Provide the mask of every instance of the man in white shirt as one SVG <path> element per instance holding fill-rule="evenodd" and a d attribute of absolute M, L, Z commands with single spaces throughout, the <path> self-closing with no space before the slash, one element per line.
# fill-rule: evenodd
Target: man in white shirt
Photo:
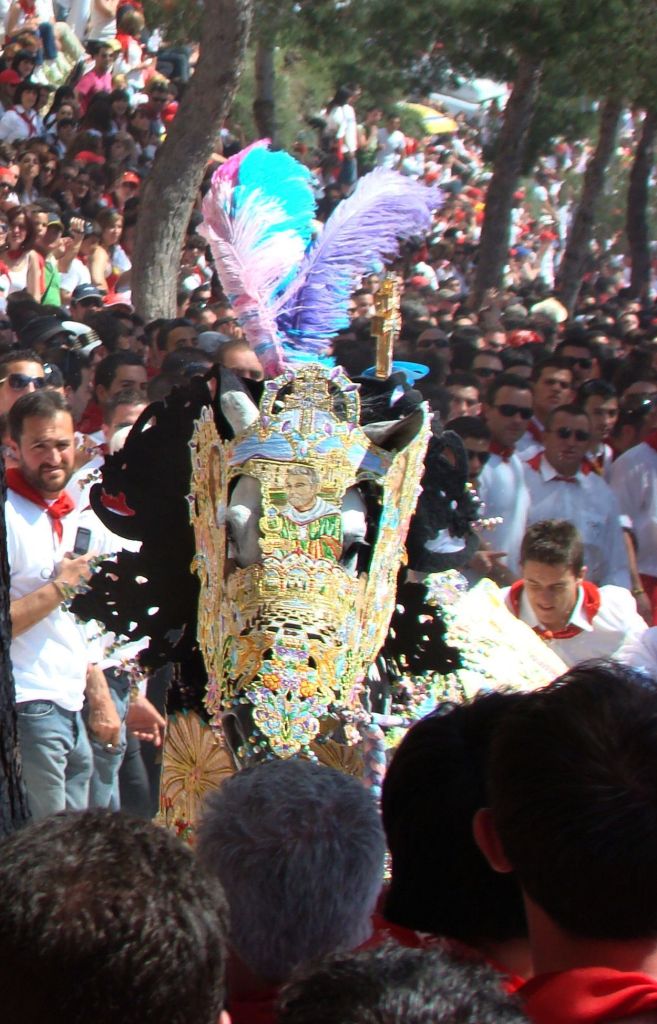
<path fill-rule="evenodd" d="M 620 510 L 614 494 L 602 478 L 594 472 L 584 458 L 591 443 L 591 428 L 588 415 L 577 405 L 564 405 L 549 414 L 544 434 L 544 449 L 524 464 L 525 481 L 529 494 L 528 524 L 550 519 L 566 519 L 574 524 L 582 536 L 588 578 L 599 586 L 610 584 L 632 589 L 626 549 L 620 522 Z"/>
<path fill-rule="evenodd" d="M 637 562 L 642 584 L 651 601 L 653 612 L 653 623 L 657 623 L 657 403 L 650 410 L 644 420 L 645 439 L 628 450 L 614 462 L 611 469 L 610 484 L 617 499 L 622 513 L 630 518 L 636 545 Z"/>
<path fill-rule="evenodd" d="M 11 577 L 12 661 L 15 682 L 18 725 L 24 777 L 33 818 L 41 818 L 65 809 L 82 809 L 87 806 L 92 757 L 81 713 L 86 691 L 90 726 L 96 736 L 110 747 L 118 740 L 119 724 L 104 677 L 97 665 L 90 662 L 83 630 L 63 604 L 75 589 L 90 576 L 89 555 L 74 556 L 77 523 L 73 503 L 64 490 L 74 467 L 75 447 L 73 420 L 65 399 L 56 391 L 44 390 L 22 396 L 9 411 L 9 429 L 17 467 L 7 470 L 8 495 L 6 504 L 7 546 Z"/>
<path fill-rule="evenodd" d="M 562 519 L 537 522 L 529 527 L 523 539 L 521 551 L 521 578 L 503 593 L 505 602 L 514 615 L 529 625 L 557 654 L 570 667 L 588 659 L 613 657 L 626 644 L 634 643 L 646 630 L 646 624 L 639 614 L 633 597 L 626 589 L 613 586 L 598 587 L 584 579 L 584 549 L 580 535 L 572 523 Z"/>
<path fill-rule="evenodd" d="M 399 169 L 405 149 L 405 136 L 400 129 L 401 121 L 399 117 L 394 115 L 389 117 L 385 128 L 379 129 L 379 148 L 377 158 L 377 165 L 392 170 Z"/>
<path fill-rule="evenodd" d="M 529 382 L 512 374 L 501 374 L 495 379 L 488 392 L 484 406 L 484 416 L 491 435 L 490 458 L 480 474 L 479 495 L 484 503 L 484 515 L 488 518 L 501 517 L 502 521 L 487 532 L 487 538 L 493 551 L 505 553 L 505 559 L 497 565 L 499 571 L 508 568 L 511 580 L 518 576 L 520 547 L 525 530 L 529 508 L 529 494 L 524 480 L 523 465 L 515 451 L 515 446 L 525 430 L 532 413 L 532 396 Z M 498 583 L 509 582 L 502 577 L 496 577 Z"/>

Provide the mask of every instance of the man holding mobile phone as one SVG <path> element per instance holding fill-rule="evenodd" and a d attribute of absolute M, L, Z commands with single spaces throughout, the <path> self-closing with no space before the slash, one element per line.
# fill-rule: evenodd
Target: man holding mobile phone
<path fill-rule="evenodd" d="M 67 809 L 82 809 L 87 806 L 92 765 L 92 755 L 81 712 L 86 693 L 89 727 L 102 742 L 112 744 L 118 741 L 119 723 L 102 670 L 90 661 L 84 632 L 64 603 L 90 577 L 90 554 L 73 553 L 78 523 L 74 503 L 65 490 L 74 468 L 75 448 L 73 420 L 67 401 L 56 391 L 41 390 L 21 396 L 9 412 L 9 429 L 17 467 L 7 471 L 8 495 L 6 505 L 7 541 L 11 578 L 12 660 L 16 689 L 18 727 L 24 779 L 34 820 Z"/>

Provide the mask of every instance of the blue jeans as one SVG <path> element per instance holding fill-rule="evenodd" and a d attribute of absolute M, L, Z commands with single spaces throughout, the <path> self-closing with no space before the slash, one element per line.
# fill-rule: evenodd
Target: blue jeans
<path fill-rule="evenodd" d="M 89 786 L 92 767 L 92 754 L 81 713 L 64 710 L 50 700 L 34 700 L 17 704 L 18 731 L 22 758 L 23 777 L 26 787 L 33 821 L 67 809 L 80 811 L 88 806 Z"/>
<path fill-rule="evenodd" d="M 121 720 L 120 743 L 108 751 L 105 745 L 94 738 L 93 734 L 89 731 L 89 737 L 93 754 L 93 770 L 90 785 L 89 806 L 116 810 L 120 809 L 119 782 L 119 772 L 126 750 L 126 731 L 125 720 L 129 706 L 130 688 L 130 680 L 128 674 L 118 669 L 111 668 L 104 671 L 111 697 Z"/>

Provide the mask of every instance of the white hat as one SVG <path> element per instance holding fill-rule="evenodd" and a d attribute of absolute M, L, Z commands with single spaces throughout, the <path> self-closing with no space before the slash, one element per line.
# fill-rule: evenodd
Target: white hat
<path fill-rule="evenodd" d="M 562 323 L 568 319 L 568 311 L 557 298 L 551 297 L 532 306 L 530 310 L 530 315 L 541 315 L 557 324 Z"/>

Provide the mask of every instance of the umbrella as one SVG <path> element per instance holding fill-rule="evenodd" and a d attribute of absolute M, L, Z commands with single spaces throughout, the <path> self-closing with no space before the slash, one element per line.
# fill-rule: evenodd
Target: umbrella
<path fill-rule="evenodd" d="M 399 103 L 400 107 L 406 110 L 413 111 L 421 116 L 426 132 L 435 135 L 450 133 L 458 131 L 459 127 L 456 121 L 437 110 L 421 103 Z"/>

